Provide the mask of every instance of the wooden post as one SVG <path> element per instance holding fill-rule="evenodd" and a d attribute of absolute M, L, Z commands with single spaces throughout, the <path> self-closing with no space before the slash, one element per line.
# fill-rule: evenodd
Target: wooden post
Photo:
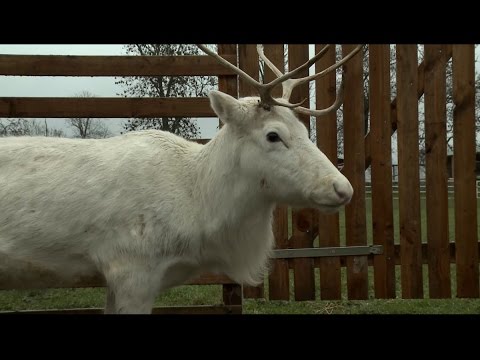
<path fill-rule="evenodd" d="M 476 182 L 475 168 L 476 164 L 475 119 L 475 83 L 474 60 L 474 45 L 453 45 L 453 80 L 454 114 L 454 180 L 455 202 L 455 230 L 457 278 L 457 297 L 468 298 L 479 297 L 479 259 L 477 249 L 478 244 Z"/>
<path fill-rule="evenodd" d="M 345 91 L 344 110 L 344 148 L 345 162 L 344 173 L 353 186 L 354 194 L 350 203 L 345 208 L 346 246 L 367 245 L 366 220 L 365 197 L 365 150 L 364 138 L 365 134 L 364 113 L 363 66 L 363 51 L 360 51 L 344 65 L 345 77 Z M 347 258 L 347 287 L 349 299 L 368 299 L 368 264 L 366 256 L 353 256 Z M 343 45 L 343 57 L 354 49 L 355 45 Z"/>
<path fill-rule="evenodd" d="M 295 300 L 311 300 L 315 299 L 315 284 L 313 263 L 313 259 L 301 258 L 293 259 Z M 293 243 L 293 247 L 298 248 L 302 248 L 313 247 L 313 236 L 315 224 L 317 217 L 315 212 L 310 209 L 292 210 Z M 296 68 L 308 61 L 309 57 L 308 45 L 298 44 L 290 44 L 288 48 L 289 70 Z M 306 98 L 309 98 L 309 87 L 307 83 L 295 88 L 289 101 L 295 103 L 299 102 Z M 310 131 L 310 116 L 300 115 L 299 118 Z M 308 69 L 297 76 L 302 77 L 308 76 Z M 309 100 L 302 106 L 309 107 Z"/>
<path fill-rule="evenodd" d="M 418 101 L 416 92 L 418 80 L 417 72 L 418 62 L 416 45 L 397 45 L 397 122 L 398 144 L 399 182 L 399 204 L 400 226 L 401 266 L 402 298 L 423 298 L 423 282 L 421 248 L 421 224 L 419 182 L 418 114 Z"/>
<path fill-rule="evenodd" d="M 377 245 L 382 245 L 384 249 L 383 255 L 374 256 L 374 285 L 376 298 L 395 298 L 396 294 L 395 283 L 394 229 L 393 218 L 392 171 L 390 104 L 390 45 L 369 45 L 370 98 L 370 116 L 371 155 L 372 209 L 373 243 Z"/>
<path fill-rule="evenodd" d="M 425 67 L 425 140 L 426 166 L 427 226 L 428 260 L 429 294 L 430 298 L 451 298 L 451 291 L 449 241 L 448 194 L 447 157 L 446 126 L 446 49 L 444 45 L 425 45 L 425 53 L 424 57 Z"/>
<path fill-rule="evenodd" d="M 289 279 L 289 265 L 287 259 L 275 259 L 273 262 L 273 268 L 269 278 L 269 300 L 290 300 Z M 288 248 L 288 206 L 277 206 L 274 212 L 274 223 L 273 227 L 277 249 Z M 264 45 L 264 50 L 265 54 L 275 66 L 283 72 L 285 60 L 284 57 L 284 46 L 280 44 L 276 45 Z M 265 82 L 269 82 L 276 78 L 276 75 L 267 67 L 264 68 L 265 76 Z M 281 97 L 281 87 L 276 87 L 271 94 L 276 97 Z"/>
<path fill-rule="evenodd" d="M 320 263 L 320 295 L 322 300 L 337 300 L 341 299 L 341 269 L 340 258 L 336 257 L 325 257 L 319 259 Z M 320 149 L 330 160 L 334 165 L 338 165 L 337 144 L 337 119 L 336 112 L 332 112 L 321 118 L 316 118 L 316 131 L 317 145 Z M 318 214 L 319 228 L 319 247 L 335 247 L 340 246 L 339 221 L 339 214 L 327 215 L 320 213 Z M 318 109 L 330 107 L 336 99 L 336 84 L 335 73 L 333 72 L 326 76 L 316 79 L 316 103 Z M 314 66 L 317 73 L 335 63 L 335 47 L 329 49 L 323 58 Z M 317 53 L 323 48 L 323 44 L 317 44 L 315 51 Z"/>

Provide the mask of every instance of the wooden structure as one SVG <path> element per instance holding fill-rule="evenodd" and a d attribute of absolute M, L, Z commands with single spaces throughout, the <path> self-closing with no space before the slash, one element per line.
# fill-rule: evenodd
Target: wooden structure
<path fill-rule="evenodd" d="M 397 93 L 395 99 L 391 100 L 390 69 L 391 45 L 370 45 L 368 54 L 369 100 L 369 129 L 365 131 L 364 64 L 360 53 L 345 65 L 346 94 L 343 107 L 344 127 L 344 173 L 352 183 L 355 193 L 351 203 L 346 207 L 344 215 L 323 215 L 311 209 L 293 210 L 279 206 L 275 211 L 274 231 L 278 250 L 272 272 L 268 279 L 268 298 L 272 300 L 314 300 L 318 288 L 321 299 L 340 299 L 346 295 L 349 299 L 386 298 L 420 298 L 479 297 L 479 250 L 477 219 L 475 119 L 474 45 L 425 45 L 424 61 L 418 62 L 418 45 L 397 45 L 395 49 Z M 159 57 L 119 56 L 52 56 L 0 55 L 0 75 L 57 76 L 105 76 L 208 75 L 219 76 L 219 89 L 235 96 L 246 96 L 256 93 L 241 80 L 237 88 L 237 77 L 207 56 Z M 200 117 L 213 117 L 207 98 L 0 98 L 0 117 L 94 117 L 98 118 L 179 116 Z M 454 128 L 455 162 L 462 165 L 454 168 L 454 200 L 450 210 L 455 212 L 454 231 L 449 226 L 449 212 L 446 135 L 446 65 L 450 58 L 453 63 Z M 236 60 L 244 71 L 258 79 L 259 67 L 255 45 L 219 45 L 219 53 L 234 64 Z M 331 160 L 337 160 L 337 121 L 335 113 L 316 120 L 317 144 Z M 423 95 L 425 99 L 426 174 L 426 198 L 424 208 L 420 196 L 418 136 L 419 123 L 418 102 Z M 318 108 L 332 104 L 335 98 L 335 74 L 316 80 L 315 100 Z M 288 62 L 290 67 L 297 67 L 308 59 L 309 45 L 288 45 Z M 398 169 L 398 205 L 392 195 L 392 135 L 397 131 Z M 208 280 L 224 284 L 227 306 L 241 306 L 241 297 L 238 285 L 228 284 L 218 278 Z M 265 54 L 281 69 L 284 63 L 284 45 L 265 45 Z M 267 297 L 264 286 L 256 288 L 246 287 L 244 291 L 246 297 Z M 319 71 L 335 62 L 335 52 L 331 49 L 315 69 Z M 371 166 L 371 200 L 365 201 L 365 170 Z M 299 86 L 292 95 L 292 103 L 309 96 L 308 86 Z M 353 47 L 345 44 L 341 50 L 347 54 Z M 267 68 L 265 75 L 268 82 L 274 75 Z M 310 119 L 301 117 L 306 126 L 310 129 Z M 298 254 L 288 249 L 309 249 Z M 423 274 L 428 268 L 428 277 Z"/>

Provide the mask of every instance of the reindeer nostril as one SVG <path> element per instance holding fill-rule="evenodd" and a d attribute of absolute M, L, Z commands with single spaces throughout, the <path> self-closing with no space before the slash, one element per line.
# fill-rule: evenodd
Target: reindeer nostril
<path fill-rule="evenodd" d="M 337 195 L 342 201 L 342 202 L 346 203 L 350 201 L 353 194 L 353 190 L 351 186 L 348 181 L 337 181 L 332 184 Z"/>

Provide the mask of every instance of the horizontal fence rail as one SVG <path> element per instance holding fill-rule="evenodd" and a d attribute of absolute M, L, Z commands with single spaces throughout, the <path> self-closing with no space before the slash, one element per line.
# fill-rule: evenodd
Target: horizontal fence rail
<path fill-rule="evenodd" d="M 43 118 L 132 118 L 167 117 L 215 117 L 208 98 L 95 98 L 44 98 L 20 97 L 12 98 L 0 97 L 0 117 Z"/>
<path fill-rule="evenodd" d="M 0 75 L 31 76 L 105 76 L 212 76 L 231 75 L 234 73 L 209 56 L 91 56 L 71 56 L 49 55 L 0 55 Z M 226 60 L 232 63 L 236 62 L 236 57 L 232 55 L 224 55 Z"/>
<path fill-rule="evenodd" d="M 298 258 L 308 258 L 340 256 L 355 256 L 359 255 L 382 254 L 383 252 L 383 246 L 376 245 L 374 246 L 358 246 L 336 247 L 313 248 L 309 248 L 285 249 L 275 250 L 273 253 L 273 258 L 281 259 Z"/>

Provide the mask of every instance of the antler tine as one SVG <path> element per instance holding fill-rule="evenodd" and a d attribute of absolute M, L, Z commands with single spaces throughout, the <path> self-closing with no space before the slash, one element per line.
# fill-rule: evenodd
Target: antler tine
<path fill-rule="evenodd" d="M 274 99 L 271 95 L 271 91 L 274 86 L 270 86 L 271 83 L 265 85 L 269 87 L 265 92 L 265 96 L 268 96 L 268 100 L 267 100 L 270 105 L 276 105 L 285 107 L 290 108 L 295 108 L 303 104 L 307 99 L 305 99 L 301 102 L 294 104 L 289 103 L 287 98 L 287 102 L 280 102 Z M 278 78 L 279 77 L 283 76 L 283 73 L 268 59 L 264 53 L 263 49 L 263 45 L 257 44 L 257 51 L 260 57 Z M 286 81 L 288 82 L 288 78 Z"/>
<path fill-rule="evenodd" d="M 263 45 L 261 45 L 257 44 L 257 51 L 260 57 L 265 63 L 272 71 L 277 77 L 281 77 L 283 74 L 265 55 L 263 49 Z"/>
<path fill-rule="evenodd" d="M 359 45 L 340 61 L 323 70 L 322 71 L 312 75 L 302 78 L 297 79 L 293 79 L 287 84 L 292 87 L 292 89 L 297 86 L 306 82 L 308 82 L 320 77 L 322 77 L 331 72 L 334 71 L 341 66 L 356 54 L 362 49 L 364 45 Z M 323 47 L 322 52 L 324 48 Z"/>
<path fill-rule="evenodd" d="M 364 45 L 359 45 L 339 62 L 334 64 L 326 69 L 318 73 L 314 74 L 310 76 L 299 79 L 290 79 L 288 82 L 284 83 L 284 99 L 288 99 L 294 87 L 298 85 L 326 75 L 327 74 L 335 70 L 346 62 L 355 55 L 362 49 Z M 343 102 L 344 92 L 344 78 L 342 74 L 342 80 L 339 91 L 337 95 L 335 103 L 328 108 L 320 110 L 313 110 L 302 107 L 298 107 L 294 109 L 296 112 L 308 115 L 317 116 L 323 116 L 333 111 L 337 111 Z"/>
<path fill-rule="evenodd" d="M 302 65 L 298 68 L 284 75 L 266 56 L 264 53 L 262 45 L 257 45 L 257 51 L 260 57 L 265 63 L 274 73 L 278 78 L 269 83 L 264 85 L 268 88 L 265 92 L 265 96 L 268 96 L 268 102 L 272 105 L 277 105 L 286 107 L 291 108 L 295 108 L 303 104 L 307 99 L 305 99 L 298 103 L 292 104 L 288 102 L 290 97 L 291 91 L 295 85 L 291 86 L 291 90 L 289 85 L 293 80 L 289 78 L 295 75 L 299 72 L 306 68 L 310 67 L 324 55 L 328 49 L 330 45 L 325 46 L 324 48 L 311 59 Z M 283 91 L 282 98 L 286 100 L 285 102 L 280 102 L 274 99 L 271 95 L 271 90 L 280 83 L 282 83 Z"/>
<path fill-rule="evenodd" d="M 214 58 L 219 62 L 237 74 L 243 79 L 249 83 L 249 84 L 258 89 L 261 94 L 265 92 L 265 86 L 251 77 L 239 68 L 229 62 L 214 52 L 209 49 L 203 44 L 197 44 L 198 47 L 203 51 Z"/>
<path fill-rule="evenodd" d="M 299 113 L 318 117 L 323 116 L 331 112 L 336 111 L 339 109 L 343 102 L 344 94 L 345 83 L 344 82 L 344 78 L 342 75 L 342 79 L 339 90 L 337 94 L 335 102 L 329 107 L 325 109 L 318 110 L 314 110 L 303 107 L 298 107 L 293 110 Z"/>
<path fill-rule="evenodd" d="M 315 56 L 299 67 L 279 77 L 266 85 L 270 88 L 274 87 L 280 83 L 284 83 L 286 80 L 290 79 L 295 76 L 302 71 L 307 68 L 309 68 L 322 57 L 323 57 L 325 53 L 326 53 L 330 46 L 331 45 L 326 45 L 322 50 L 318 52 Z"/>
<path fill-rule="evenodd" d="M 261 99 L 260 104 L 267 109 L 272 105 L 276 105 L 291 108 L 300 113 L 316 116 L 322 116 L 332 111 L 336 111 L 342 104 L 344 87 L 343 78 L 335 103 L 327 109 L 319 110 L 312 110 L 300 106 L 308 99 L 305 99 L 301 102 L 294 104 L 289 103 L 289 99 L 292 91 L 298 85 L 315 79 L 323 76 L 335 70 L 341 66 L 360 51 L 364 45 L 359 45 L 351 52 L 340 61 L 318 73 L 303 78 L 295 79 L 291 79 L 296 75 L 305 69 L 310 67 L 322 57 L 323 57 L 330 47 L 330 44 L 324 47 L 311 59 L 299 67 L 285 74 L 284 74 L 266 57 L 263 50 L 263 46 L 257 44 L 257 51 L 260 57 L 270 69 L 274 72 L 277 77 L 276 79 L 267 84 L 262 84 L 251 77 L 239 68 L 227 61 L 217 54 L 201 44 L 196 45 L 207 54 L 211 56 L 238 75 L 258 91 Z M 283 89 L 282 101 L 278 101 L 272 97 L 271 90 L 281 82 Z"/>
<path fill-rule="evenodd" d="M 285 106 L 290 108 L 294 108 L 299 106 L 303 103 L 293 104 L 286 103 L 286 104 L 278 102 L 271 97 L 271 88 L 264 84 L 262 84 L 254 79 L 244 72 L 239 68 L 230 63 L 214 52 L 209 49 L 205 46 L 201 44 L 196 44 L 199 48 L 209 55 L 213 57 L 223 65 L 230 69 L 237 74 L 255 88 L 256 88 L 259 93 L 261 100 L 261 105 L 268 109 L 272 105 L 276 105 Z"/>

